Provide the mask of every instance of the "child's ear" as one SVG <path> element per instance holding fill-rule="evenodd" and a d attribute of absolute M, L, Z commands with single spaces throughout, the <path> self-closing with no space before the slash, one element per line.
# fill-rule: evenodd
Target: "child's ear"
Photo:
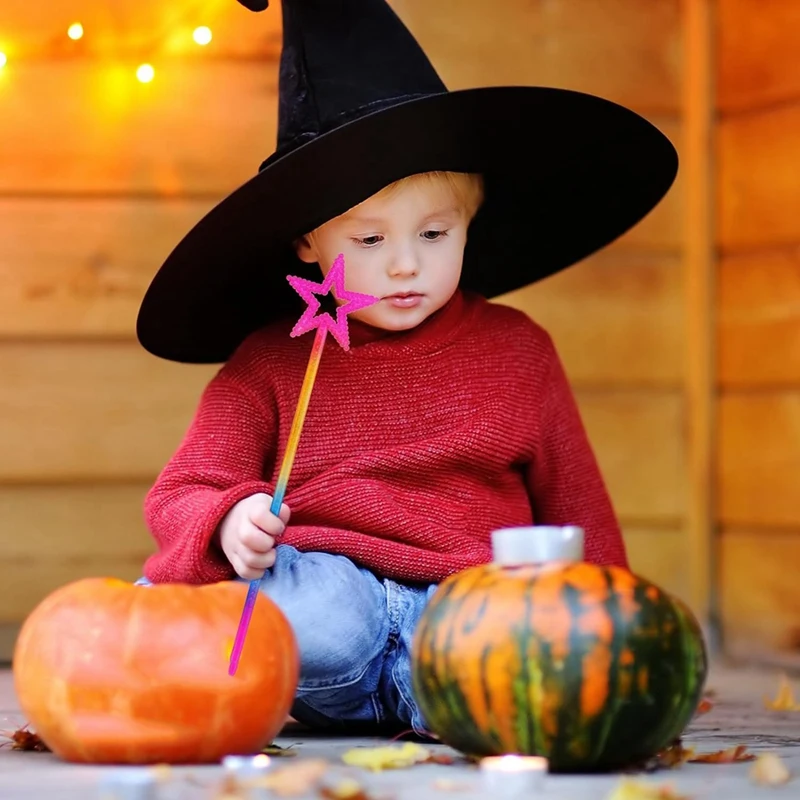
<path fill-rule="evenodd" d="M 317 263 L 318 259 L 315 250 L 309 241 L 307 235 L 295 240 L 294 244 L 295 250 L 299 259 L 306 263 Z"/>

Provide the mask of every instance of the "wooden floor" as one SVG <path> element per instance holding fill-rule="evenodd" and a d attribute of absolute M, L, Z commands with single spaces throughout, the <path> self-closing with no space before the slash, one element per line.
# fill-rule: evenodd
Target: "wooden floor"
<path fill-rule="evenodd" d="M 715 693 L 713 709 L 695 720 L 683 742 L 700 753 L 716 751 L 742 743 L 753 753 L 776 752 L 796 777 L 785 786 L 767 787 L 754 785 L 748 776 L 753 763 L 724 764 L 685 764 L 676 769 L 635 776 L 548 776 L 536 797 L 545 800 L 609 800 L 625 777 L 652 785 L 672 785 L 678 797 L 696 800 L 777 800 L 800 797 L 800 712 L 778 712 L 765 709 L 763 696 L 775 696 L 779 676 L 770 672 L 719 668 L 714 671 L 708 685 Z M 168 769 L 148 794 L 108 794 L 101 791 L 102 782 L 115 774 L 116 768 L 79 766 L 62 763 L 51 754 L 15 751 L 5 746 L 0 749 L 0 800 L 62 800 L 171 800 L 175 798 L 219 800 L 264 800 L 279 796 L 260 789 L 234 795 L 222 793 L 224 769 L 212 766 Z M 371 773 L 344 767 L 340 756 L 349 748 L 380 745 L 386 742 L 363 739 L 329 739 L 312 736 L 284 736 L 276 742 L 282 746 L 292 745 L 298 754 L 292 758 L 273 758 L 271 769 L 295 768 L 311 759 L 325 759 L 331 764 L 327 780 L 338 780 L 345 775 L 357 779 L 370 798 L 401 800 L 471 800 L 488 796 L 475 766 L 466 763 L 417 765 L 406 769 Z M 15 702 L 10 672 L 0 672 L 0 728 L 11 728 L 25 723 Z M 625 800 L 657 800 L 649 796 L 639 798 L 626 795 Z M 452 754 L 447 748 L 437 746 L 429 749 Z M 316 792 L 296 796 L 310 798 L 322 796 Z M 139 774 L 155 774 L 146 768 L 138 768 Z M 671 800 L 671 795 L 658 796 L 658 800 Z M 800 681 L 795 681 L 795 688 L 800 694 Z"/>

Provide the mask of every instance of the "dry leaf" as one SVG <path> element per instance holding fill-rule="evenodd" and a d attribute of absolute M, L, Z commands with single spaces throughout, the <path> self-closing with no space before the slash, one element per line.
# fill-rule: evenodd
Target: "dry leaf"
<path fill-rule="evenodd" d="M 702 698 L 695 713 L 699 715 L 705 714 L 709 712 L 713 709 L 714 705 L 710 700 L 706 698 Z"/>
<path fill-rule="evenodd" d="M 694 755 L 688 759 L 690 763 L 726 764 L 733 763 L 751 761 L 755 759 L 755 755 L 748 753 L 745 745 L 738 745 L 721 751 Z"/>
<path fill-rule="evenodd" d="M 327 761 L 320 759 L 301 760 L 290 766 L 286 766 L 246 781 L 247 786 L 255 788 L 266 788 L 280 796 L 298 796 L 309 792 L 317 786 L 325 774 L 330 765 Z"/>
<path fill-rule="evenodd" d="M 152 775 L 156 782 L 160 783 L 172 781 L 173 776 L 173 769 L 169 764 L 165 763 L 154 764 L 150 769 L 150 774 Z"/>
<path fill-rule="evenodd" d="M 758 756 L 750 771 L 750 778 L 754 783 L 764 785 L 778 785 L 787 783 L 791 778 L 791 773 L 779 756 L 773 753 L 765 753 Z"/>
<path fill-rule="evenodd" d="M 620 783 L 605 800 L 690 800 L 689 796 L 676 794 L 674 789 L 667 785 L 655 785 L 627 779 Z"/>
<path fill-rule="evenodd" d="M 240 786 L 234 776 L 227 775 L 223 779 L 218 791 L 215 795 L 215 800 L 247 800 L 247 795 L 244 788 Z"/>
<path fill-rule="evenodd" d="M 39 735 L 28 730 L 28 726 L 26 725 L 15 731 L 4 731 L 0 732 L 1 735 L 10 741 L 11 745 L 11 749 L 16 750 L 42 752 L 51 752 L 50 748 L 46 745 Z"/>
<path fill-rule="evenodd" d="M 333 786 L 328 786 L 322 787 L 319 791 L 320 796 L 329 800 L 372 800 L 362 786 L 357 781 L 350 779 L 346 779 Z"/>
<path fill-rule="evenodd" d="M 800 711 L 800 704 L 796 700 L 792 688 L 786 675 L 782 674 L 780 680 L 780 685 L 774 700 L 764 699 L 764 704 L 767 709 L 779 711 Z"/>
<path fill-rule="evenodd" d="M 671 745 L 656 755 L 656 768 L 673 768 L 682 764 L 689 760 L 694 754 L 694 748 L 685 748 L 679 738 Z"/>
<path fill-rule="evenodd" d="M 424 763 L 430 763 L 442 765 L 453 765 L 457 760 L 451 755 L 444 753 L 429 753 L 429 757 Z"/>
<path fill-rule="evenodd" d="M 381 771 L 387 769 L 403 768 L 432 760 L 430 752 L 425 748 L 415 743 L 408 742 L 400 746 L 386 746 L 374 748 L 353 748 L 343 754 L 342 759 L 345 764 L 373 771 Z"/>
<path fill-rule="evenodd" d="M 474 788 L 469 782 L 461 782 L 450 779 L 437 779 L 430 784 L 435 790 L 449 792 L 465 792 L 470 791 Z"/>
<path fill-rule="evenodd" d="M 283 748 L 274 743 L 273 743 L 261 749 L 261 753 L 274 757 L 292 757 L 297 755 L 297 750 L 292 749 L 294 746 Z"/>

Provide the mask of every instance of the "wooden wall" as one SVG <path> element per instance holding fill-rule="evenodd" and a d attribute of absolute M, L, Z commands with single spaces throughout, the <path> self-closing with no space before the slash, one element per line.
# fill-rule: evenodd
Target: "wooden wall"
<path fill-rule="evenodd" d="M 716 469 L 717 517 L 719 525 L 719 602 L 726 650 L 737 657 L 775 660 L 800 665 L 800 594 L 795 581 L 800 557 L 800 57 L 800 4 L 792 0 L 720 0 L 716 28 L 717 71 L 716 188 L 718 380 Z"/>
<path fill-rule="evenodd" d="M 15 625 L 50 590 L 82 575 L 111 574 L 134 579 L 152 546 L 141 520 L 141 498 L 185 430 L 202 386 L 215 368 L 179 366 L 157 360 L 140 350 L 133 333 L 137 305 L 155 269 L 184 232 L 218 199 L 252 174 L 275 142 L 278 9 L 254 18 L 231 0 L 196 22 L 211 25 L 216 37 L 206 53 L 185 53 L 183 26 L 196 24 L 172 4 L 53 0 L 45 20 L 21 2 L 2 5 L 4 35 L 17 41 L 0 79 L 0 293 L 0 543 L 3 571 L 0 583 L 0 624 Z M 681 177 L 662 205 L 631 233 L 594 259 L 504 300 L 525 310 L 551 330 L 565 360 L 623 525 L 634 567 L 690 601 L 687 518 L 684 254 L 684 185 Z M 746 199 L 723 207 L 721 229 L 731 255 L 722 274 L 747 273 L 752 290 L 728 288 L 725 329 L 730 348 L 723 358 L 725 452 L 740 452 L 740 437 L 753 437 L 749 459 L 725 458 L 728 494 L 722 505 L 726 521 L 743 529 L 729 535 L 725 569 L 746 560 L 764 524 L 785 547 L 796 541 L 774 528 L 797 523 L 797 513 L 772 481 L 753 487 L 746 476 L 755 449 L 774 471 L 796 455 L 781 432 L 781 420 L 797 420 L 798 401 L 786 385 L 774 392 L 774 368 L 756 368 L 742 354 L 755 331 L 759 341 L 779 342 L 792 297 L 791 203 L 799 187 L 781 171 L 799 116 L 791 105 L 757 115 L 740 110 L 764 102 L 764 92 L 789 96 L 798 84 L 777 73 L 768 84 L 729 89 L 721 98 L 729 116 L 720 134 L 728 184 L 766 195 L 766 184 L 778 183 L 770 217 L 758 224 Z M 482 0 L 394 0 L 451 88 L 508 82 L 546 84 L 585 90 L 627 104 L 659 125 L 682 149 L 682 33 L 680 0 L 548 0 L 504 0 L 489 11 Z M 154 83 L 143 86 L 131 78 L 150 31 L 161 35 Z M 757 291 L 773 313 L 751 316 L 737 307 L 740 298 Z M 74 48 L 57 38 L 76 17 L 88 28 L 85 41 Z M 771 138 L 769 152 L 760 152 L 752 131 Z M 746 168 L 754 157 L 765 164 L 761 175 Z M 783 245 L 765 261 L 763 246 Z M 757 432 L 749 422 L 767 409 Z M 764 262 L 778 279 L 764 280 Z"/>

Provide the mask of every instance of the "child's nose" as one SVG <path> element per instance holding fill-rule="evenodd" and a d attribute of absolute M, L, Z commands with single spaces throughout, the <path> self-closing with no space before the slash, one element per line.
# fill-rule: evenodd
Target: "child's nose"
<path fill-rule="evenodd" d="M 413 277 L 418 273 L 419 269 L 417 257 L 412 248 L 404 248 L 396 253 L 390 264 L 390 277 Z"/>

